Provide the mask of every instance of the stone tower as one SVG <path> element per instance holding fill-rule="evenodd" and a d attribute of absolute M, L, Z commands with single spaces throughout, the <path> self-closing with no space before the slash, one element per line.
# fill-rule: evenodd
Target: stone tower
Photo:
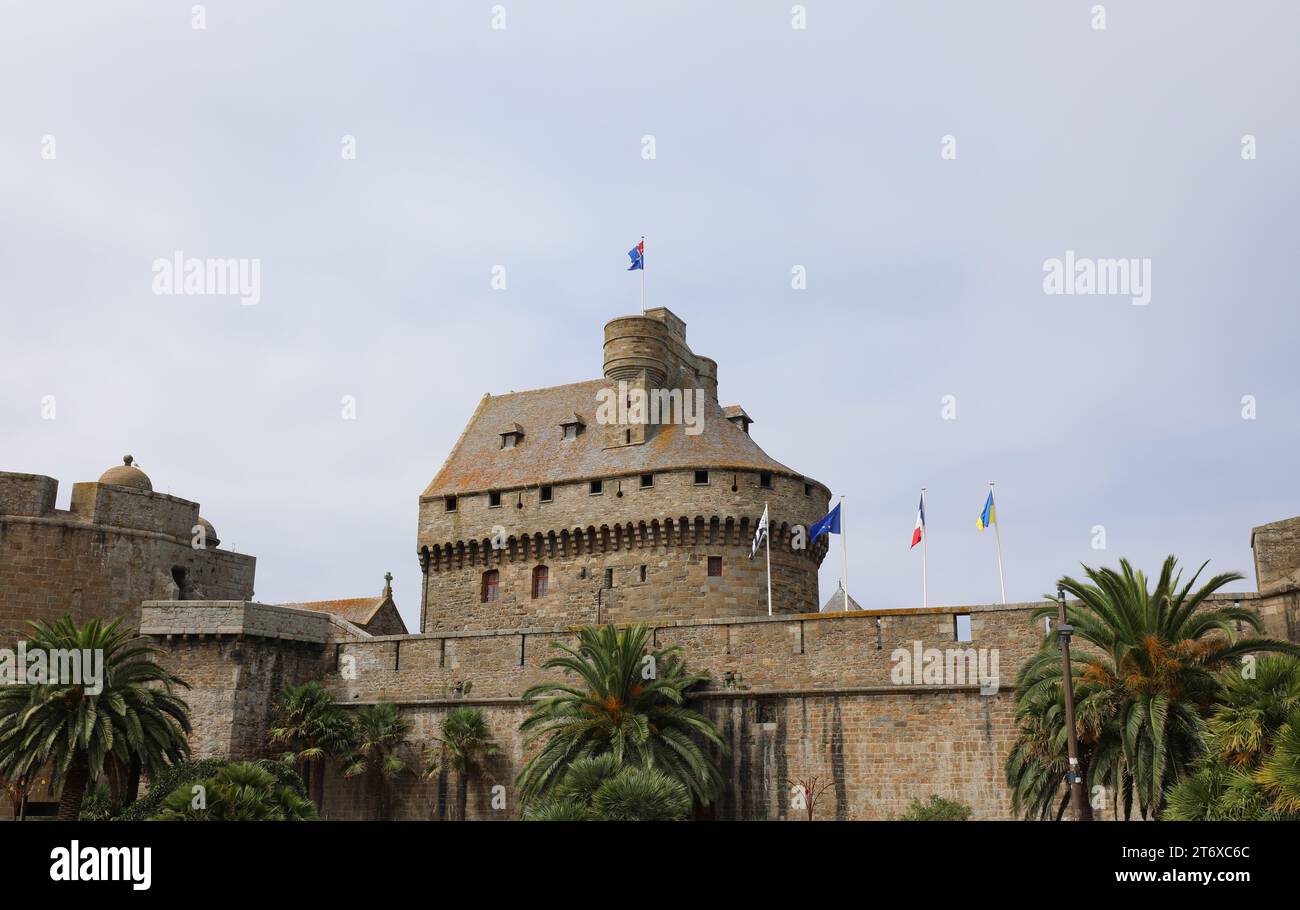
<path fill-rule="evenodd" d="M 26 636 L 28 620 L 50 621 L 67 614 L 80 623 L 92 618 L 121 619 L 131 625 L 138 625 L 142 600 L 244 599 L 253 596 L 256 559 L 222 549 L 214 527 L 199 515 L 199 503 L 154 491 L 150 479 L 129 455 L 94 482 L 73 484 L 69 510 L 55 509 L 58 481 L 43 475 L 0 472 L 0 645 Z"/>
<path fill-rule="evenodd" d="M 441 470 L 420 498 L 418 548 L 424 575 L 421 620 L 423 632 L 517 628 L 645 619 L 686 619 L 763 614 L 767 611 L 765 561 L 747 558 L 755 525 L 766 503 L 770 513 L 773 603 L 776 613 L 817 612 L 817 568 L 826 551 L 824 538 L 811 549 L 792 547 L 792 527 L 809 525 L 827 513 L 829 489 L 772 459 L 749 437 L 750 416 L 737 406 L 722 408 L 717 399 L 717 363 L 690 351 L 683 321 L 666 308 L 611 320 L 604 329 L 604 376 L 590 381 L 499 396 L 485 395 Z"/>

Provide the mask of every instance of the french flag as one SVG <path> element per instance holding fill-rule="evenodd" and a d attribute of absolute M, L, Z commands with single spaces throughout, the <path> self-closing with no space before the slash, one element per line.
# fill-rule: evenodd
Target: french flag
<path fill-rule="evenodd" d="M 923 496 L 918 507 L 918 512 L 911 542 L 911 549 L 923 540 L 925 526 L 924 505 Z"/>

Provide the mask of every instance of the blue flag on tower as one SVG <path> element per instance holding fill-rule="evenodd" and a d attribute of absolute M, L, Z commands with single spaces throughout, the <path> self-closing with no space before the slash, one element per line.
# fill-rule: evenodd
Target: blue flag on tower
<path fill-rule="evenodd" d="M 627 270 L 644 270 L 644 238 L 628 253 L 631 260 L 631 264 Z"/>
<path fill-rule="evenodd" d="M 826 516 L 812 525 L 809 529 L 809 546 L 821 536 L 826 533 L 841 534 L 841 505 L 837 504 L 835 508 Z"/>

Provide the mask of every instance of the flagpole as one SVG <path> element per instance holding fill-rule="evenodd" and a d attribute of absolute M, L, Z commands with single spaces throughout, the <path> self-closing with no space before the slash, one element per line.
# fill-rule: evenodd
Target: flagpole
<path fill-rule="evenodd" d="M 770 562 L 770 532 L 771 522 L 769 515 L 768 520 L 768 525 L 765 534 L 765 543 L 767 567 L 767 587 L 768 609 L 768 617 L 772 616 L 772 602 L 771 585 Z M 764 515 L 768 517 L 768 503 L 765 501 Z"/>
<path fill-rule="evenodd" d="M 640 271 L 641 271 L 641 309 L 644 313 L 645 307 L 645 286 L 646 282 L 645 275 L 645 270 L 644 251 L 642 251 L 642 263 Z M 643 249 L 645 237 L 643 234 L 640 242 Z"/>
<path fill-rule="evenodd" d="M 848 611 L 849 607 L 849 596 L 847 588 L 847 550 L 845 532 L 845 515 L 843 511 L 844 495 L 840 496 L 840 534 L 842 546 L 842 587 L 844 594 L 844 611 Z"/>
<path fill-rule="evenodd" d="M 928 536 L 928 530 L 924 518 L 924 499 L 926 488 L 921 488 L 921 503 L 922 525 L 921 531 L 922 541 L 923 583 L 923 607 L 928 607 L 928 563 L 927 558 Z"/>
<path fill-rule="evenodd" d="M 997 549 L 998 568 L 1002 600 L 1003 605 L 1007 604 L 1003 566 L 1002 546 L 1000 540 L 1000 523 L 997 517 L 996 510 L 996 501 L 993 495 L 994 482 L 990 482 L 990 496 L 993 501 L 993 505 L 991 511 L 991 518 L 994 526 Z"/>

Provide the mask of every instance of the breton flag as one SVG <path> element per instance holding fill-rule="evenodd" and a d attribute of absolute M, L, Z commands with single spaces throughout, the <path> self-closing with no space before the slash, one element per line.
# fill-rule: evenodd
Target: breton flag
<path fill-rule="evenodd" d="M 924 508 L 924 500 L 922 496 L 918 510 L 916 522 L 913 533 L 910 548 L 914 548 L 917 544 L 921 542 L 924 536 L 925 523 Z"/>
<path fill-rule="evenodd" d="M 751 549 L 750 560 L 752 560 L 767 537 L 769 520 L 768 513 L 768 508 L 765 503 L 765 508 L 757 527 Z"/>
<path fill-rule="evenodd" d="M 644 238 L 642 238 L 634 248 L 628 252 L 631 263 L 627 270 L 644 270 Z"/>
<path fill-rule="evenodd" d="M 992 490 L 988 495 L 981 514 L 977 520 L 977 529 L 981 531 L 988 529 L 993 524 L 997 521 L 995 505 Z"/>

